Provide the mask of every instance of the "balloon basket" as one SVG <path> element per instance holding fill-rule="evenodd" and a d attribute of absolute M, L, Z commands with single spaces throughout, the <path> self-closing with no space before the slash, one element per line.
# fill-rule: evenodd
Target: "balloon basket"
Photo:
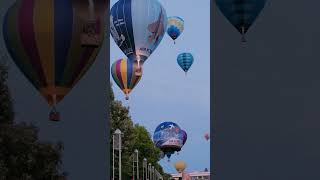
<path fill-rule="evenodd" d="M 54 121 L 55 122 L 60 121 L 60 113 L 56 111 L 51 111 L 49 115 L 49 119 L 50 121 Z"/>
<path fill-rule="evenodd" d="M 242 34 L 241 41 L 242 42 L 244 43 L 247 42 L 246 39 L 247 38 L 243 35 Z"/>
<path fill-rule="evenodd" d="M 141 68 L 141 66 L 139 71 L 138 69 L 135 73 L 135 76 L 139 77 L 142 76 Z"/>

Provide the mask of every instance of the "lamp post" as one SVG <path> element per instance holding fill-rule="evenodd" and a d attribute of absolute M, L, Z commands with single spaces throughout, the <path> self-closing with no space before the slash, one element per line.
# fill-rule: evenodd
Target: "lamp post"
<path fill-rule="evenodd" d="M 159 174 L 157 170 L 155 168 L 155 179 L 158 180 L 159 180 Z"/>
<path fill-rule="evenodd" d="M 150 179 L 155 180 L 154 175 L 154 166 L 152 166 L 152 178 Z"/>
<path fill-rule="evenodd" d="M 118 150 L 119 152 L 119 180 L 121 180 L 121 136 L 123 133 L 118 129 L 114 132 L 113 137 L 113 180 L 114 180 L 114 150 Z"/>
<path fill-rule="evenodd" d="M 149 179 L 147 180 L 151 180 L 151 163 L 149 163 L 148 166 L 148 175 Z"/>
<path fill-rule="evenodd" d="M 136 148 L 135 150 L 136 156 L 136 160 L 137 174 L 137 180 L 139 180 L 139 158 L 138 154 L 139 152 Z"/>
<path fill-rule="evenodd" d="M 133 171 L 132 176 L 132 180 L 135 180 L 135 169 L 134 171 L 135 167 L 135 163 L 134 165 L 135 159 L 134 154 L 132 154 L 132 173 Z"/>
<path fill-rule="evenodd" d="M 145 157 L 143 160 L 143 179 L 141 180 L 143 180 L 147 179 L 147 175 L 145 179 L 145 169 L 147 169 L 147 160 Z"/>

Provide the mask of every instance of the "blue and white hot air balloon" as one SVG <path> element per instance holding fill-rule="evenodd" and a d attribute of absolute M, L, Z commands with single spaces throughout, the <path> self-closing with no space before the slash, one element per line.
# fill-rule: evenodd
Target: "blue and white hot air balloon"
<path fill-rule="evenodd" d="M 182 18 L 175 16 L 170 16 L 172 17 L 168 17 L 167 34 L 174 40 L 174 44 L 175 44 L 175 40 L 180 36 L 184 29 L 184 20 Z"/>
<path fill-rule="evenodd" d="M 187 74 L 187 73 L 194 61 L 193 55 L 190 53 L 182 53 L 178 55 L 177 60 L 178 65 L 182 68 L 183 71 Z"/>
<path fill-rule="evenodd" d="M 113 38 L 118 46 L 124 53 L 128 58 L 128 60 L 134 61 L 138 66 L 136 73 L 137 76 L 141 75 L 141 67 L 143 64 L 156 49 L 163 38 L 165 32 L 167 27 L 167 17 L 165 9 L 162 6 L 157 0 L 120 0 L 116 3 L 115 3 L 111 9 L 110 16 L 110 26 L 111 34 Z"/>
<path fill-rule="evenodd" d="M 186 140 L 186 133 L 182 132 L 182 130 L 176 123 L 170 122 L 164 122 L 159 125 L 158 126 L 155 131 L 153 136 L 153 140 L 156 147 L 158 147 L 170 160 L 171 155 L 175 153 L 175 152 L 179 152 L 183 146 Z"/>

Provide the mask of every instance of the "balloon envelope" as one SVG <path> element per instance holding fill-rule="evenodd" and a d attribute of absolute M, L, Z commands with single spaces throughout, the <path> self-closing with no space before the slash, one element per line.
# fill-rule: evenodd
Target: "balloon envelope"
<path fill-rule="evenodd" d="M 264 7 L 266 0 L 216 0 L 216 3 L 218 7 L 224 15 L 229 21 L 241 34 L 245 34 L 254 22 L 261 11 Z"/>
<path fill-rule="evenodd" d="M 128 99 L 128 96 L 129 94 L 136 85 L 137 85 L 141 78 L 141 76 L 136 76 L 136 74 L 134 73 L 137 67 L 136 68 L 136 64 L 131 61 L 129 61 L 125 59 L 119 59 L 112 64 L 111 71 L 112 76 L 114 80 L 118 86 L 124 93 L 126 95 L 126 99 Z"/>
<path fill-rule="evenodd" d="M 184 29 L 184 20 L 182 18 L 175 16 L 170 16 L 172 17 L 168 17 L 167 34 L 174 40 L 178 38 L 183 31 Z"/>
<path fill-rule="evenodd" d="M 186 167 L 186 163 L 183 161 L 180 160 L 175 163 L 175 169 L 178 170 L 176 171 L 180 173 L 184 171 Z"/>
<path fill-rule="evenodd" d="M 118 46 L 131 61 L 144 62 L 155 50 L 157 48 L 163 37 L 167 26 L 167 18 L 165 9 L 162 6 L 157 0 L 120 0 L 116 3 L 115 3 L 111 9 L 110 16 L 110 26 L 111 34 L 114 40 Z"/>
<path fill-rule="evenodd" d="M 190 53 L 182 53 L 178 55 L 177 60 L 178 65 L 182 68 L 183 71 L 187 72 L 190 68 L 194 61 L 193 55 Z"/>
<path fill-rule="evenodd" d="M 171 155 L 172 154 L 176 151 L 180 151 L 183 145 L 183 136 L 181 136 L 181 130 L 179 126 L 175 123 L 171 122 L 163 122 L 157 127 L 154 133 L 153 138 L 154 144 L 166 154 L 169 159 Z"/>
<path fill-rule="evenodd" d="M 9 9 L 5 16 L 3 26 L 3 35 L 6 46 L 12 58 L 15 63 L 25 76 L 47 101 L 50 106 L 54 106 L 59 103 L 84 74 L 95 60 L 100 48 L 101 44 L 97 47 L 82 46 L 80 39 L 82 33 L 81 29 L 89 15 L 89 10 L 87 1 L 56 0 L 52 1 L 36 0 L 17 0 L 15 4 Z M 103 41 L 105 28 L 104 24 L 105 18 L 104 12 L 107 7 L 108 1 L 96 0 L 94 2 L 96 9 L 93 15 L 95 21 L 94 25 L 97 32 L 95 32 L 101 43 Z"/>

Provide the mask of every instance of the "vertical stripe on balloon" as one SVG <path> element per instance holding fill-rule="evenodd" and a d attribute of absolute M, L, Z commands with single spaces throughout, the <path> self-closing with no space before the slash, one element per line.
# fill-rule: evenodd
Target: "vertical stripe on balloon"
<path fill-rule="evenodd" d="M 131 86 L 132 82 L 131 84 L 133 73 L 134 75 L 133 68 L 133 63 L 134 62 L 130 61 L 125 62 L 127 63 L 127 83 L 128 89 L 131 89 Z"/>
<path fill-rule="evenodd" d="M 53 4 L 54 0 L 39 0 L 35 2 L 34 7 L 34 26 L 36 43 L 39 51 L 40 60 L 41 62 L 42 68 L 45 74 L 46 80 L 49 86 L 54 86 L 55 82 L 54 73 L 54 60 L 54 36 L 53 31 L 54 33 L 53 24 L 54 17 L 53 15 L 54 13 L 53 8 Z"/>
<path fill-rule="evenodd" d="M 31 63 L 41 82 L 41 86 L 47 86 L 47 82 L 46 81 L 44 72 L 43 72 L 41 63 L 37 46 L 35 39 L 35 33 L 33 25 L 34 25 L 34 18 L 33 9 L 35 2 L 35 0 L 31 0 L 27 1 L 22 1 L 22 2 L 19 13 L 19 29 L 21 41 L 24 48 L 25 49 Z"/>
<path fill-rule="evenodd" d="M 18 13 L 17 13 L 20 6 L 20 1 L 16 1 L 18 2 L 12 6 L 5 15 L 4 19 L 3 28 L 3 33 L 4 41 L 6 42 L 5 44 L 9 53 L 13 59 L 20 59 L 14 63 L 21 69 L 23 69 L 22 72 L 26 77 L 29 80 L 34 79 L 36 80 L 31 83 L 37 88 L 41 85 L 38 79 L 36 79 L 37 75 L 31 70 L 33 68 L 26 62 L 28 62 L 28 58 L 20 42 L 20 40 L 19 36 L 16 36 L 19 34 L 18 17 Z"/>
<path fill-rule="evenodd" d="M 125 59 L 123 59 L 120 61 L 121 65 L 120 64 L 121 71 L 120 69 L 121 73 L 121 78 L 123 81 L 124 88 L 125 92 L 126 92 L 128 88 L 127 83 L 128 85 L 127 74 L 127 64 Z"/>
<path fill-rule="evenodd" d="M 122 60 L 120 60 L 116 62 L 116 71 L 117 79 L 119 79 L 120 83 L 119 85 L 121 88 L 122 89 L 126 88 L 124 86 L 124 81 L 122 80 L 121 69 L 121 64 Z"/>
<path fill-rule="evenodd" d="M 72 39 L 73 21 L 73 14 L 72 1 L 60 0 L 55 0 L 54 3 L 54 26 L 55 48 L 55 81 L 57 86 L 62 85 L 64 76 L 64 71 L 66 64 L 66 60 L 68 55 L 70 44 Z"/>

